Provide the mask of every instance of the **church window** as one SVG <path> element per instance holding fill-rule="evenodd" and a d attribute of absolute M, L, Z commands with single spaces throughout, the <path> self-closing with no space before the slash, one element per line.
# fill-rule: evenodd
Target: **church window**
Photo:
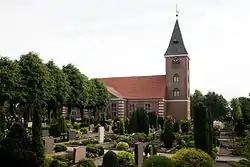
<path fill-rule="evenodd" d="M 116 116 L 117 104 L 116 103 L 112 103 L 111 108 L 113 118 L 114 117 Z"/>
<path fill-rule="evenodd" d="M 180 96 L 180 90 L 177 88 L 176 87 L 173 91 L 173 96 L 176 96 L 174 97 Z"/>
<path fill-rule="evenodd" d="M 147 112 L 151 112 L 151 104 L 146 103 L 145 105 L 144 103 L 144 108 Z"/>
<path fill-rule="evenodd" d="M 173 82 L 176 83 L 180 82 L 179 81 L 179 75 L 178 74 L 174 74 L 173 78 Z"/>
<path fill-rule="evenodd" d="M 129 116 L 132 116 L 132 114 L 136 109 L 136 105 L 134 104 L 130 104 L 129 107 Z"/>

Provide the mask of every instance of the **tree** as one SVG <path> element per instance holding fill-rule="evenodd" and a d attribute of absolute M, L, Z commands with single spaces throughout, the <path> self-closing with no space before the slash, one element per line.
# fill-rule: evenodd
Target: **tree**
<path fill-rule="evenodd" d="M 143 133 L 148 134 L 149 132 L 149 124 L 148 115 L 146 111 L 142 108 L 137 108 L 136 111 L 134 111 L 130 120 L 128 128 L 128 132 L 129 134 L 136 133 Z"/>
<path fill-rule="evenodd" d="M 175 140 L 175 137 L 173 133 L 173 118 L 171 116 L 167 116 L 165 120 L 164 130 L 161 134 L 161 141 L 164 142 L 165 147 L 168 148 L 172 148 L 174 140 Z"/>
<path fill-rule="evenodd" d="M 63 66 L 63 72 L 67 75 L 68 81 L 70 85 L 70 88 L 69 97 L 67 101 L 68 109 L 68 117 L 70 121 L 71 119 L 71 113 L 72 107 L 78 107 L 82 105 L 84 103 L 80 100 L 82 100 L 84 95 L 81 95 L 86 93 L 84 92 L 82 92 L 84 86 L 81 84 L 85 83 L 82 81 L 85 80 L 81 77 L 83 77 L 80 71 L 74 65 L 70 64 L 69 64 L 65 66 Z"/>
<path fill-rule="evenodd" d="M 201 103 L 197 103 L 194 107 L 194 134 L 195 144 L 196 148 L 202 149 L 204 151 L 210 154 L 212 153 L 212 142 L 213 138 L 212 133 L 213 135 L 212 128 L 212 120 L 210 112 L 204 104 L 200 102 Z"/>
<path fill-rule="evenodd" d="M 3 118 L 6 116 L 6 111 L 7 109 L 5 103 L 8 103 L 8 107 L 10 112 L 10 114 L 14 119 L 15 115 L 15 108 L 16 104 L 22 100 L 22 94 L 20 82 L 21 81 L 21 77 L 19 71 L 20 68 L 19 67 L 18 63 L 15 61 L 13 61 L 6 57 L 0 57 L 0 114 L 2 118 L 2 121 L 6 119 Z"/>
<path fill-rule="evenodd" d="M 53 109 L 53 115 L 56 116 L 57 116 L 57 111 L 60 110 L 60 114 L 62 113 L 62 109 L 63 105 L 68 100 L 70 91 L 70 85 L 67 76 L 61 69 L 57 67 L 53 61 L 49 61 L 46 65 L 48 68 L 51 76 L 50 77 L 53 82 L 52 83 L 52 87 L 50 88 L 53 88 L 51 95 L 52 93 L 52 95 L 48 103 L 49 109 L 49 110 Z M 48 120 L 50 117 L 50 111 L 48 111 Z"/>
<path fill-rule="evenodd" d="M 20 72 L 22 76 L 22 81 L 24 92 L 26 92 L 24 96 L 26 102 L 32 110 L 33 111 L 32 130 L 32 139 L 34 150 L 39 160 L 40 164 L 43 164 L 44 156 L 44 151 L 42 138 L 41 133 L 41 120 L 40 113 L 41 115 L 41 110 L 46 107 L 46 103 L 48 100 L 50 96 L 50 85 L 48 84 L 50 79 L 49 77 L 49 73 L 48 68 L 44 65 L 42 61 L 36 53 L 34 53 L 30 52 L 30 53 L 21 56 L 19 63 L 21 68 Z"/>
<path fill-rule="evenodd" d="M 195 90 L 194 94 L 190 97 L 191 99 L 191 116 L 193 119 L 193 117 L 194 106 L 197 106 L 195 105 L 202 102 L 203 103 L 205 99 L 205 96 L 200 92 L 202 91 L 196 90 Z"/>
<path fill-rule="evenodd" d="M 149 119 L 149 123 L 152 128 L 157 128 L 157 114 L 154 112 L 149 112 L 148 115 Z"/>
<path fill-rule="evenodd" d="M 242 113 L 243 121 L 245 125 L 250 124 L 250 99 L 246 97 L 241 97 L 237 98 L 239 99 L 241 105 L 241 109 Z"/>
<path fill-rule="evenodd" d="M 96 109 L 100 109 L 98 110 L 102 109 L 108 105 L 110 101 L 110 95 L 107 89 L 103 83 L 103 82 L 97 79 L 94 79 L 95 86 L 97 93 L 97 101 L 96 105 L 94 109 L 94 116 L 96 112 Z"/>
<path fill-rule="evenodd" d="M 233 98 L 230 103 L 231 105 L 232 110 L 231 111 L 231 116 L 233 117 L 234 121 L 235 124 L 237 121 L 242 119 L 242 115 L 241 106 L 240 102 L 238 98 Z"/>
<path fill-rule="evenodd" d="M 204 96 L 206 97 L 204 103 L 207 107 L 210 112 L 211 112 L 213 120 L 220 120 L 226 118 L 229 112 L 230 111 L 228 102 L 227 101 L 223 96 L 218 94 L 214 92 L 209 92 Z"/>

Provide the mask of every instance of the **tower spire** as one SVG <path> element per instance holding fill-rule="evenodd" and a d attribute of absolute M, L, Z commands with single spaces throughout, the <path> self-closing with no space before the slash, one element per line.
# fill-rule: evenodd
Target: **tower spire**
<path fill-rule="evenodd" d="M 178 5 L 177 3 L 176 5 L 176 18 L 178 19 L 179 14 Z"/>

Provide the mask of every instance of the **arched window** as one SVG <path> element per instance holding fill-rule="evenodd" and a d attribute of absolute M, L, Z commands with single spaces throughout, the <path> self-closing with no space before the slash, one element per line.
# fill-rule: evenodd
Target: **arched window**
<path fill-rule="evenodd" d="M 178 74 L 174 74 L 173 78 L 173 82 L 176 83 L 180 82 L 179 81 L 179 75 Z"/>
<path fill-rule="evenodd" d="M 180 90 L 177 88 L 176 87 L 173 91 L 173 96 L 176 96 L 174 97 L 180 96 Z"/>

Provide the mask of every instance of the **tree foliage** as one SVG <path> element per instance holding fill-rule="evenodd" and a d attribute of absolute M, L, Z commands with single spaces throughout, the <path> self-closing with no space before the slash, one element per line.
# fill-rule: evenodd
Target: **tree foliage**
<path fill-rule="evenodd" d="M 149 121 L 147 112 L 142 108 L 137 108 L 136 111 L 134 111 L 130 120 L 128 128 L 128 133 L 130 134 L 139 132 L 147 134 L 149 133 Z"/>

